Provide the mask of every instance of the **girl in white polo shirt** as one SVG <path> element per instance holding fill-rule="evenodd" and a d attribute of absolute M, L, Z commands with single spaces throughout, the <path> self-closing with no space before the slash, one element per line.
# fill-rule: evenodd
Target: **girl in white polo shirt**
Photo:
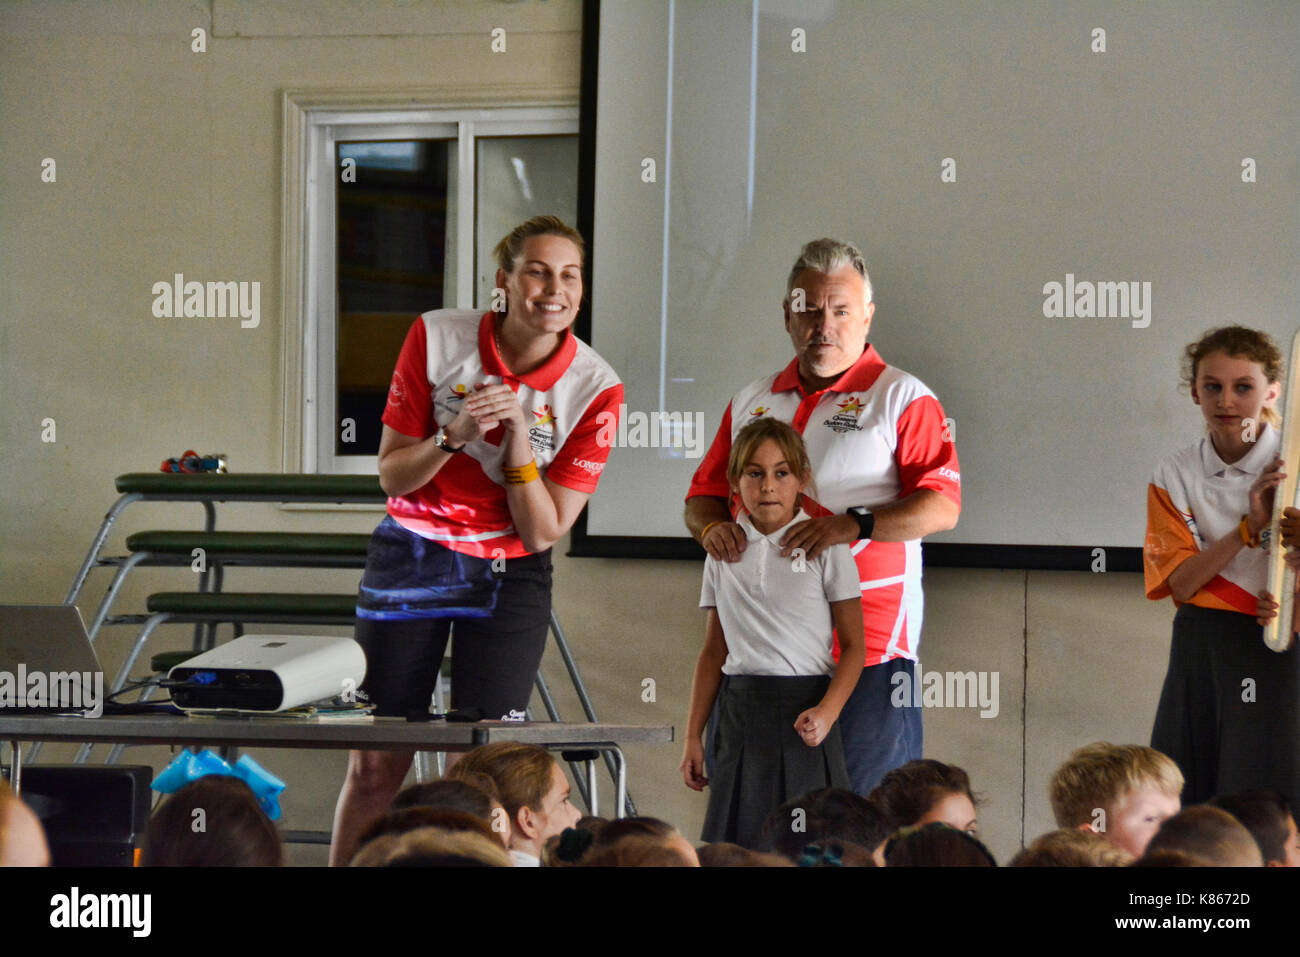
<path fill-rule="evenodd" d="M 1281 393 L 1282 356 L 1270 337 L 1260 331 L 1234 326 L 1213 330 L 1184 349 L 1184 379 L 1205 419 L 1208 433 L 1196 443 L 1159 464 L 1149 486 L 1144 565 L 1147 597 L 1157 600 L 1171 595 L 1177 605 L 1168 668 L 1152 732 L 1151 745 L 1176 761 L 1184 775 L 1183 805 L 1199 803 L 1219 795 L 1272 786 L 1294 801 L 1300 796 L 1300 658 L 1294 646 L 1281 655 L 1266 649 L 1257 617 L 1277 607 L 1261 597 L 1267 578 L 1266 543 L 1261 540 L 1270 523 L 1274 493 L 1282 476 L 1275 405 Z"/>
<path fill-rule="evenodd" d="M 726 475 L 745 508 L 738 520 L 750 541 L 739 562 L 729 563 L 706 558 L 700 605 L 707 610 L 705 645 L 696 664 L 681 772 L 688 788 L 711 788 L 702 839 L 757 848 L 764 819 L 774 808 L 807 792 L 830 786 L 849 788 L 837 718 L 859 677 L 865 649 L 858 573 L 847 545 L 836 545 L 812 560 L 798 553 L 783 559 L 779 543 L 788 526 L 809 517 L 800 507 L 800 497 L 812 474 L 800 434 L 784 422 L 764 416 L 743 429 L 733 442 Z M 705 777 L 702 735 L 717 699 L 716 759 Z M 837 631 L 841 649 L 838 665 L 833 658 L 833 634 Z"/>

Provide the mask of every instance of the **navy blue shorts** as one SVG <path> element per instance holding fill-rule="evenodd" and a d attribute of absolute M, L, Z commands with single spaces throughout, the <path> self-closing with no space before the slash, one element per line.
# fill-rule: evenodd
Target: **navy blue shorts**
<path fill-rule="evenodd" d="M 893 679 L 896 674 L 907 674 L 911 688 L 916 680 L 916 662 L 907 659 L 896 658 L 881 664 L 865 667 L 857 685 L 842 710 L 839 719 L 846 763 L 853 791 L 866 797 L 888 771 L 922 757 L 923 732 L 921 708 L 910 704 L 896 707 L 892 699 L 895 687 Z"/>
<path fill-rule="evenodd" d="M 543 654 L 550 621 L 552 573 L 550 550 L 497 563 L 460 554 L 421 537 L 386 519 L 376 531 L 362 581 L 362 595 L 376 606 L 363 615 L 360 596 L 355 636 L 367 656 L 367 671 L 361 690 L 382 717 L 427 713 L 449 639 L 453 642 L 452 671 L 452 708 L 479 710 L 485 719 L 523 718 Z M 408 559 L 415 572 L 393 572 L 390 565 L 402 559 L 402 537 L 409 537 Z M 375 582 L 397 583 L 376 601 Z M 419 576 L 430 571 L 435 580 L 431 583 Z"/>

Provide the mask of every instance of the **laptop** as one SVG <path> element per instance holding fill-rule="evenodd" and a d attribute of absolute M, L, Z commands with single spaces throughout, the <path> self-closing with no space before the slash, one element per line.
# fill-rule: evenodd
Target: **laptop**
<path fill-rule="evenodd" d="M 104 701 L 104 675 L 77 607 L 70 605 L 0 605 L 0 715 L 78 712 L 94 717 L 102 712 Z"/>

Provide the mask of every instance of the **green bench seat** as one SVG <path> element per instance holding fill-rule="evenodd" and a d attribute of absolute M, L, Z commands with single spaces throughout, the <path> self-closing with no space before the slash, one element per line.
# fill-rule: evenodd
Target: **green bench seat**
<path fill-rule="evenodd" d="M 174 474 L 158 472 L 120 474 L 114 481 L 118 493 L 143 495 L 150 498 L 175 500 L 189 498 L 212 501 L 248 499 L 257 501 L 385 502 L 387 497 L 380 486 L 377 475 L 335 475 L 256 473 L 228 473 Z"/>
<path fill-rule="evenodd" d="M 213 593 L 191 592 L 160 592 L 149 595 L 145 606 L 151 614 L 162 614 L 195 619 L 231 621 L 269 621 L 294 618 L 307 619 L 337 619 L 350 621 L 355 617 L 356 594 L 250 593 L 227 592 Z"/>
<path fill-rule="evenodd" d="M 196 531 L 154 531 L 135 532 L 126 539 L 126 546 L 129 552 L 148 552 L 155 555 L 182 556 L 188 560 L 195 548 L 203 548 L 209 560 L 225 560 L 241 558 L 324 559 L 357 558 L 363 565 L 370 539 L 368 534 L 278 532 Z"/>

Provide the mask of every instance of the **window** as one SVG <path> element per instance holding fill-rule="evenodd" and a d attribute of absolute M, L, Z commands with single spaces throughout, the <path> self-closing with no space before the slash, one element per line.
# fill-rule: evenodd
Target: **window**
<path fill-rule="evenodd" d="M 488 308 L 496 276 L 492 248 L 516 223 L 539 213 L 551 213 L 573 223 L 577 212 L 577 108 L 568 106 L 438 109 L 309 109 L 300 108 L 300 221 L 294 221 L 291 143 L 286 148 L 285 469 L 327 473 L 374 473 L 381 428 L 380 421 L 395 360 L 413 319 L 420 313 L 435 308 Z M 301 238 L 301 258 L 295 264 L 289 242 L 295 231 Z M 295 265 L 300 295 L 293 295 Z M 293 133 L 286 115 L 286 141 Z"/>

